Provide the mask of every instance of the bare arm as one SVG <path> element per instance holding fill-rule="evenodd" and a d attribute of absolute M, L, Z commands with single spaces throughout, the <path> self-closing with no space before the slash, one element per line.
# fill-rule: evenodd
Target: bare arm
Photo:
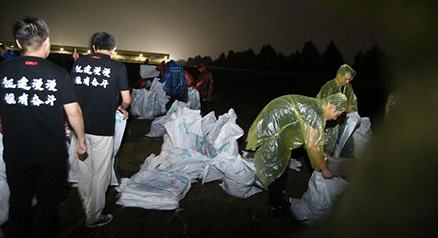
<path fill-rule="evenodd" d="M 121 105 L 117 108 L 124 114 L 124 120 L 128 118 L 129 114 L 126 109 L 128 108 L 131 102 L 131 98 L 129 89 L 124 91 L 121 91 L 122 101 Z"/>
<path fill-rule="evenodd" d="M 329 169 L 327 167 L 324 161 L 324 153 L 318 145 L 319 137 L 319 133 L 315 129 L 310 126 L 308 126 L 308 134 L 306 144 L 306 149 L 310 158 L 313 159 L 318 166 L 320 168 L 324 178 L 329 178 L 333 177 L 333 175 Z"/>
<path fill-rule="evenodd" d="M 74 101 L 74 103 L 65 104 L 64 107 L 65 110 L 69 121 L 71 126 L 72 126 L 77 138 L 77 144 L 76 142 L 77 151 L 80 155 L 85 153 L 87 149 L 85 143 L 85 139 L 84 124 L 83 120 L 82 111 L 78 103 Z"/>

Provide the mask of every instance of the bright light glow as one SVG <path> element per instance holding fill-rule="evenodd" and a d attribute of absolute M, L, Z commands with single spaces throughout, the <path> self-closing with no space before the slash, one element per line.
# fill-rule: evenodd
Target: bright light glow
<path fill-rule="evenodd" d="M 143 54 L 138 55 L 141 57 L 143 57 Z"/>
<path fill-rule="evenodd" d="M 64 48 L 60 48 L 60 51 L 64 51 Z"/>
<path fill-rule="evenodd" d="M 115 55 L 117 55 L 117 52 L 112 53 Z"/>
<path fill-rule="evenodd" d="M 167 56 L 165 56 L 164 59 L 167 59 Z"/>
<path fill-rule="evenodd" d="M 14 48 L 14 45 L 9 46 L 12 48 Z"/>
<path fill-rule="evenodd" d="M 91 50 L 87 50 L 87 53 L 91 53 Z"/>

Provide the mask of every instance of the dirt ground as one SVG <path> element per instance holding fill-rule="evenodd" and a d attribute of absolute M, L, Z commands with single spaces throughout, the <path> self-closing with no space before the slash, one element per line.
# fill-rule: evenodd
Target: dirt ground
<path fill-rule="evenodd" d="M 279 218 L 275 218 L 268 215 L 268 195 L 266 191 L 254 195 L 246 199 L 240 199 L 227 194 L 219 185 L 219 181 L 209 183 L 202 185 L 200 181 L 193 184 L 186 196 L 180 202 L 180 209 L 170 211 L 148 210 L 137 208 L 125 208 L 116 204 L 118 194 L 113 186 L 108 189 L 105 212 L 115 215 L 113 221 L 107 225 L 99 228 L 91 229 L 84 226 L 85 217 L 76 187 L 66 186 L 64 199 L 59 207 L 60 223 L 59 236 L 63 238 L 107 238 L 118 237 L 122 238 L 149 237 L 291 237 L 308 228 L 295 220 L 291 213 Z M 309 96 L 316 95 L 320 87 L 327 79 L 291 78 L 291 76 L 267 75 L 257 72 L 230 72 L 212 71 L 215 77 L 215 91 L 216 101 L 208 107 L 215 112 L 217 117 L 227 112 L 230 108 L 234 109 L 238 117 L 236 122 L 244 131 L 244 136 L 238 140 L 240 149 L 244 149 L 247 132 L 252 122 L 260 111 L 270 100 L 281 95 L 295 93 Z M 139 171 L 140 166 L 150 154 L 160 154 L 162 142 L 161 138 L 149 138 L 144 135 L 149 132 L 151 120 L 139 120 L 134 117 L 129 117 L 121 147 L 116 157 L 115 168 L 118 178 L 129 177 Z M 307 184 L 312 171 L 308 162 L 302 157 L 297 158 L 304 164 L 299 173 L 288 168 L 288 181 L 285 197 L 300 198 L 307 189 Z M 373 97 L 364 93 L 377 92 L 368 90 L 368 84 L 360 85 L 361 81 L 357 81 L 357 96 L 366 96 L 376 100 L 369 105 L 381 105 L 380 94 Z M 368 116 L 367 111 L 375 113 L 377 108 L 362 104 L 364 116 Z"/>
<path fill-rule="evenodd" d="M 125 208 L 116 204 L 118 194 L 113 187 L 108 188 L 107 203 L 104 213 L 110 213 L 114 215 L 113 221 L 107 225 L 99 228 L 92 229 L 85 227 L 84 222 L 85 217 L 76 188 L 67 187 L 65 191 L 65 197 L 59 209 L 60 217 L 60 237 L 103 237 L 107 238 L 114 237 L 287 237 L 295 233 L 303 227 L 289 214 L 279 218 L 275 218 L 268 215 L 267 192 L 263 191 L 246 199 L 240 199 L 227 194 L 219 185 L 219 181 L 209 183 L 202 185 L 200 181 L 194 183 L 184 199 L 180 200 L 180 209 L 170 211 L 148 210 L 140 208 Z M 130 118 L 125 132 L 125 137 L 116 159 L 115 167 L 119 178 L 124 177 L 129 177 L 138 171 L 145 158 L 151 154 L 159 154 L 162 140 L 150 138 L 144 136 L 149 130 L 151 121 Z M 311 173 L 307 165 L 303 160 L 304 166 L 300 172 L 289 170 L 289 182 L 286 197 L 299 197 L 307 190 L 307 182 Z"/>

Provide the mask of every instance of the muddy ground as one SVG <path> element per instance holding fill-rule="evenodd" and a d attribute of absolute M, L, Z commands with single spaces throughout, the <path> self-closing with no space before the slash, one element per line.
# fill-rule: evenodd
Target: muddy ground
<path fill-rule="evenodd" d="M 84 226 L 85 215 L 76 189 L 66 185 L 64 198 L 59 208 L 60 220 L 60 237 L 69 238 L 156 237 L 291 237 L 308 228 L 297 222 L 291 214 L 279 218 L 269 217 L 267 202 L 268 198 L 266 190 L 246 199 L 240 199 L 227 194 L 219 185 L 220 182 L 213 182 L 202 185 L 200 181 L 193 184 L 185 198 L 180 201 L 180 209 L 171 211 L 147 210 L 139 208 L 125 208 L 116 204 L 118 194 L 113 187 L 108 188 L 107 203 L 104 213 L 110 213 L 114 215 L 113 221 L 109 224 L 100 228 L 90 229 Z M 245 139 L 250 125 L 260 111 L 270 100 L 285 94 L 300 94 L 308 96 L 315 96 L 321 86 L 332 77 L 305 77 L 294 75 L 267 74 L 258 72 L 230 71 L 211 70 L 215 78 L 215 89 L 216 101 L 208 108 L 215 111 L 217 117 L 227 112 L 230 108 L 234 109 L 238 117 L 236 122 L 245 132 L 244 136 L 238 140 L 240 149 L 245 148 Z M 162 139 L 157 139 L 145 137 L 150 128 L 151 120 L 139 120 L 134 117 L 129 117 L 124 139 L 115 160 L 115 169 L 119 178 L 131 176 L 139 170 L 140 166 L 150 154 L 160 154 Z M 359 105 L 361 116 L 370 116 L 372 121 L 384 107 L 384 94 L 381 87 L 376 87 L 377 83 L 371 84 L 364 80 L 357 79 L 352 83 L 359 100 Z M 307 183 L 312 172 L 307 160 L 303 157 L 299 157 L 303 164 L 300 172 L 288 169 L 288 180 L 286 197 L 300 198 L 307 189 Z M 196 79 L 197 75 L 193 69 L 188 69 Z M 132 71 L 134 75 L 138 72 L 136 65 Z"/>
<path fill-rule="evenodd" d="M 202 185 L 201 182 L 194 183 L 184 199 L 180 200 L 180 209 L 169 211 L 147 210 L 139 208 L 125 208 L 116 204 L 118 194 L 113 187 L 108 188 L 107 203 L 104 213 L 110 213 L 114 215 L 114 220 L 109 224 L 100 228 L 90 229 L 84 226 L 84 214 L 76 189 L 67 187 L 65 191 L 65 197 L 60 207 L 60 237 L 143 237 L 281 237 L 290 235 L 301 229 L 302 225 L 296 222 L 290 213 L 280 218 L 275 218 L 268 215 L 267 198 L 267 192 L 264 191 L 246 199 L 240 199 L 227 194 L 219 185 L 218 181 Z M 126 131 L 127 135 L 117 155 L 115 167 L 119 177 L 129 177 L 139 170 L 140 166 L 151 153 L 159 154 L 162 141 L 161 139 L 152 139 L 144 136 L 149 130 L 150 120 L 138 120 L 132 117 L 128 122 Z M 300 197 L 305 191 L 311 173 L 305 163 L 300 173 L 290 170 L 287 197 Z"/>

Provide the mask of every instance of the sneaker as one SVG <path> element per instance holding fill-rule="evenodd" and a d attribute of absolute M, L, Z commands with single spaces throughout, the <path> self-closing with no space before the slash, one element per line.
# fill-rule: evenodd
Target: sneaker
<path fill-rule="evenodd" d="M 106 214 L 108 215 L 101 215 L 100 219 L 94 223 L 90 224 L 86 224 L 87 227 L 90 228 L 94 228 L 106 225 L 107 224 L 112 221 L 113 217 L 111 214 Z"/>

